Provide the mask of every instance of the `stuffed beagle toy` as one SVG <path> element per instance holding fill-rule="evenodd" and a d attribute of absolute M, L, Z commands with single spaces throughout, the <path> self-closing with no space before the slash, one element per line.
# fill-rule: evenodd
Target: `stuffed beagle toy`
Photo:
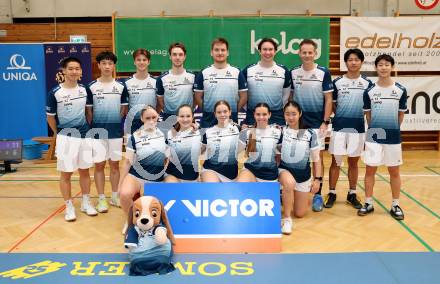
<path fill-rule="evenodd" d="M 128 229 L 125 238 L 125 247 L 129 249 L 130 271 L 130 275 L 147 275 L 156 273 L 165 274 L 176 269 L 171 262 L 172 253 L 172 245 L 176 242 L 163 205 L 158 199 L 152 196 L 143 196 L 134 201 L 128 217 Z"/>

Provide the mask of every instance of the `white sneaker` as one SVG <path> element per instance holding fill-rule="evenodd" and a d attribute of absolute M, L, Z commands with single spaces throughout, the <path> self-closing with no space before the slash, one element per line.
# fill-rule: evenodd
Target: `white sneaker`
<path fill-rule="evenodd" d="M 65 220 L 69 222 L 75 221 L 76 219 L 75 209 L 73 204 L 72 201 L 70 201 L 66 203 L 65 216 Z"/>
<path fill-rule="evenodd" d="M 109 203 L 110 203 L 110 205 L 117 207 L 121 207 L 120 202 L 119 196 L 112 196 Z"/>
<path fill-rule="evenodd" d="M 291 234 L 293 225 L 292 220 L 291 218 L 282 218 L 281 223 L 281 232 L 284 234 L 289 235 Z"/>
<path fill-rule="evenodd" d="M 98 213 L 94 207 L 90 204 L 90 200 L 85 198 L 83 198 L 81 206 L 81 211 L 86 213 L 89 216 L 96 216 Z"/>

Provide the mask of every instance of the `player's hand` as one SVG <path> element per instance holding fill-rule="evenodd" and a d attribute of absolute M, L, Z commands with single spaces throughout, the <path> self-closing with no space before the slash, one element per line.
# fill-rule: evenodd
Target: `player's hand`
<path fill-rule="evenodd" d="M 320 135 L 321 137 L 325 137 L 328 129 L 328 125 L 327 125 L 324 123 L 322 123 L 319 129 Z"/>
<path fill-rule="evenodd" d="M 248 125 L 243 123 L 241 126 L 241 129 L 246 129 L 250 127 Z"/>
<path fill-rule="evenodd" d="M 312 183 L 310 192 L 314 194 L 318 192 L 319 190 L 320 185 L 320 181 L 318 180 L 314 180 Z"/>
<path fill-rule="evenodd" d="M 198 123 L 195 122 L 191 124 L 191 126 L 193 130 L 193 132 L 197 131 L 200 127 Z"/>

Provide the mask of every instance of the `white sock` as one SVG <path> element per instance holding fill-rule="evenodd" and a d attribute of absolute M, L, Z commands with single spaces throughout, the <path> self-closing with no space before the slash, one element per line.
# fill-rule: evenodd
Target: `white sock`
<path fill-rule="evenodd" d="M 105 194 L 99 194 L 99 199 L 101 200 L 106 199 L 106 198 Z"/>
<path fill-rule="evenodd" d="M 68 206 L 72 206 L 73 204 L 73 203 L 72 199 L 68 199 L 70 200 L 65 200 L 65 205 Z"/>
<path fill-rule="evenodd" d="M 393 198 L 392 203 L 393 208 L 395 206 L 399 206 L 399 199 L 394 199 Z"/>
<path fill-rule="evenodd" d="M 373 198 L 371 197 L 367 197 L 365 201 L 367 203 L 370 205 L 373 205 Z"/>
<path fill-rule="evenodd" d="M 119 196 L 118 192 L 112 192 L 112 199 L 117 199 Z"/>
<path fill-rule="evenodd" d="M 356 189 L 350 189 L 349 192 L 349 194 L 356 194 L 357 190 L 356 192 Z"/>
<path fill-rule="evenodd" d="M 336 190 L 329 190 L 329 193 L 336 194 Z"/>

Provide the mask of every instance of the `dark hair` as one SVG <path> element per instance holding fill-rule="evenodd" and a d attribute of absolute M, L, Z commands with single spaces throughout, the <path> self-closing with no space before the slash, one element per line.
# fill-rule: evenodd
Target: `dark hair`
<path fill-rule="evenodd" d="M 178 48 L 182 49 L 182 50 L 186 56 L 186 49 L 183 43 L 179 42 L 175 42 L 171 44 L 168 49 L 169 54 L 171 54 L 172 49 L 174 48 Z"/>
<path fill-rule="evenodd" d="M 297 102 L 291 100 L 287 102 L 283 109 L 283 113 L 285 113 L 288 107 L 293 107 L 297 109 L 300 114 L 301 115 L 302 115 L 302 111 L 301 107 L 300 106 Z M 299 122 L 299 130 L 304 129 L 304 125 L 302 116 L 301 116 L 300 115 Z"/>
<path fill-rule="evenodd" d="M 228 41 L 225 38 L 219 37 L 217 38 L 216 38 L 212 41 L 211 46 L 211 50 L 213 49 L 214 45 L 219 44 L 224 44 L 226 45 L 226 49 L 229 50 L 229 45 Z"/>
<path fill-rule="evenodd" d="M 256 152 L 256 122 L 255 122 L 252 129 L 251 128 L 250 133 L 247 145 L 246 146 L 246 153 L 249 158 L 249 153 L 254 152 Z M 259 103 L 255 106 L 254 111 L 255 114 L 256 109 L 260 107 L 263 107 L 267 109 L 270 114 L 271 112 L 269 105 L 266 103 Z"/>
<path fill-rule="evenodd" d="M 219 102 L 218 100 L 214 106 L 214 114 L 218 106 L 223 105 L 225 105 L 228 109 L 230 112 L 231 110 L 230 104 L 226 101 L 224 100 L 220 100 Z"/>
<path fill-rule="evenodd" d="M 194 121 L 194 117 L 193 108 L 188 104 L 184 104 L 180 106 L 177 110 L 176 114 L 178 115 L 181 109 L 185 107 L 187 107 L 191 110 L 191 114 L 193 118 L 193 123 Z M 177 121 L 173 126 L 173 127 L 176 132 L 180 131 L 181 127 L 180 123 Z"/>
<path fill-rule="evenodd" d="M 97 54 L 96 58 L 96 62 L 99 63 L 103 60 L 109 60 L 116 64 L 117 63 L 117 59 L 116 55 L 112 52 L 108 51 L 104 51 Z"/>
<path fill-rule="evenodd" d="M 275 50 L 276 51 L 277 51 L 278 45 L 275 41 L 274 39 L 265 37 L 266 38 L 264 38 L 259 42 L 258 46 L 258 50 L 261 51 L 261 46 L 262 48 L 263 43 L 268 42 L 272 44 Z"/>
<path fill-rule="evenodd" d="M 299 45 L 300 50 L 302 46 L 306 44 L 314 45 L 313 46 L 315 50 L 316 50 L 318 46 L 317 46 L 316 42 L 310 39 L 305 39 L 301 41 Z"/>
<path fill-rule="evenodd" d="M 61 62 L 61 66 L 62 68 L 66 68 L 68 64 L 68 63 L 73 62 L 75 62 L 79 64 L 80 65 L 81 65 L 81 61 L 78 58 L 74 57 L 68 57 L 64 58 Z"/>
<path fill-rule="evenodd" d="M 141 120 L 143 116 L 143 115 L 145 112 L 146 111 L 149 109 L 152 109 L 157 113 L 156 109 L 152 106 L 151 105 L 147 105 L 143 107 L 140 114 Z"/>
<path fill-rule="evenodd" d="M 388 62 L 393 66 L 395 65 L 395 61 L 393 57 L 390 55 L 386 54 L 382 54 L 378 56 L 375 60 L 375 64 L 376 68 L 377 66 L 379 62 L 379 61 L 384 60 Z"/>
<path fill-rule="evenodd" d="M 141 48 L 137 49 L 137 50 L 133 52 L 133 59 L 135 60 L 137 56 L 142 55 L 144 55 L 149 60 L 151 59 L 151 55 L 149 51 L 145 49 Z"/>
<path fill-rule="evenodd" d="M 363 62 L 365 58 L 363 53 L 360 49 L 356 48 L 352 49 L 348 49 L 344 54 L 344 62 L 347 62 L 349 57 L 351 54 L 355 54 L 361 61 L 362 62 Z"/>

